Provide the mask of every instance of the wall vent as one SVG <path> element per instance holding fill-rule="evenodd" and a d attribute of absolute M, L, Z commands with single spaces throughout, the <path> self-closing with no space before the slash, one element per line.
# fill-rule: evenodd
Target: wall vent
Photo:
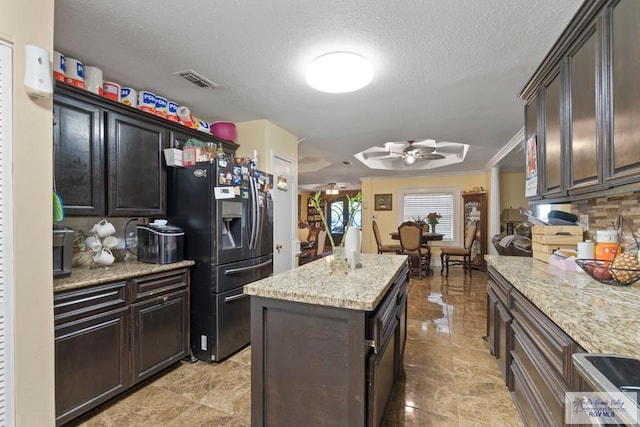
<path fill-rule="evenodd" d="M 194 70 L 191 69 L 172 73 L 180 76 L 194 84 L 200 87 L 212 89 L 218 87 L 218 85 Z"/>

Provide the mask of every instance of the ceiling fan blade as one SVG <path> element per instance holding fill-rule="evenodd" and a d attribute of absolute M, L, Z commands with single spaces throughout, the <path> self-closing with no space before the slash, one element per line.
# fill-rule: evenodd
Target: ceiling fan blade
<path fill-rule="evenodd" d="M 433 152 L 435 153 L 431 153 L 425 154 L 420 156 L 419 159 L 432 160 L 437 160 L 444 159 L 446 156 L 442 154 Z"/>
<path fill-rule="evenodd" d="M 390 158 L 395 158 L 401 156 L 401 153 L 397 153 L 386 151 L 374 151 L 372 152 L 363 152 L 362 154 L 365 159 L 365 160 L 370 158 L 373 159 L 378 159 L 378 160 Z"/>
<path fill-rule="evenodd" d="M 422 148 L 420 149 L 427 148 L 432 150 L 435 149 L 436 143 L 436 141 L 432 139 L 426 139 L 424 140 L 420 140 L 412 142 L 411 146 Z"/>

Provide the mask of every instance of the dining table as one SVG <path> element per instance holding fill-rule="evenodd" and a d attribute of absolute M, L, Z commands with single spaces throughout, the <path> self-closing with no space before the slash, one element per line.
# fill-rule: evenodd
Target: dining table
<path fill-rule="evenodd" d="M 423 232 L 421 238 L 421 242 L 428 245 L 428 242 L 433 241 L 439 241 L 443 240 L 443 234 L 427 232 Z M 399 232 L 397 231 L 392 231 L 394 232 L 390 232 L 390 235 L 393 240 L 399 240 Z"/>

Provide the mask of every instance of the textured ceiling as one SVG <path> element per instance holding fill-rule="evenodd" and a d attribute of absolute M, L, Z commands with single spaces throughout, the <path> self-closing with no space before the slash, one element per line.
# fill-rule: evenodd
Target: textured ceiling
<path fill-rule="evenodd" d="M 188 106 L 195 116 L 209 121 L 224 120 L 238 122 L 265 118 L 304 140 L 298 145 L 301 164 L 330 164 L 318 171 L 300 173 L 299 184 L 317 185 L 329 182 L 359 182 L 360 177 L 388 176 L 398 173 L 368 169 L 352 156 L 356 153 L 388 141 L 432 139 L 470 144 L 465 162 L 414 174 L 423 175 L 483 170 L 523 127 L 523 104 L 517 95 L 581 4 L 581 0 L 406 0 L 399 2 L 384 0 L 247 0 L 131 1 L 55 0 L 55 49 L 102 69 L 105 78 L 141 90 L 149 90 Z M 344 94 L 327 94 L 314 91 L 304 81 L 304 68 L 314 57 L 333 50 L 353 50 L 372 60 L 375 74 L 372 83 L 360 91 Z M 213 90 L 199 88 L 172 73 L 192 68 L 220 85 Z"/>

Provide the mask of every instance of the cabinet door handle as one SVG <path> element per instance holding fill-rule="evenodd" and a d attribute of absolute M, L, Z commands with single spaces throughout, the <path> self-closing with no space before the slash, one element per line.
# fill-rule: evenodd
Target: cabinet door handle
<path fill-rule="evenodd" d="M 164 296 L 162 299 L 162 303 L 166 303 L 169 299 L 169 296 Z"/>

